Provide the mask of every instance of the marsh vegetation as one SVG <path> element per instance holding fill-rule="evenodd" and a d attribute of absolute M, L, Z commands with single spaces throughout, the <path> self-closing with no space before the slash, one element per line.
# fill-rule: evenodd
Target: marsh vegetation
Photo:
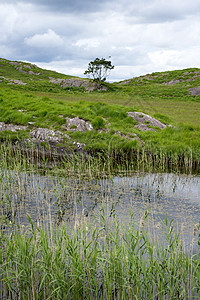
<path fill-rule="evenodd" d="M 34 65 L 17 62 L 11 62 L 1 59 L 0 94 L 0 121 L 2 126 L 12 124 L 27 127 L 20 131 L 0 130 L 0 299 L 169 299 L 200 299 L 200 227 L 199 218 L 200 212 L 199 193 L 200 179 L 199 175 L 200 157 L 200 96 L 191 94 L 190 89 L 200 86 L 199 69 L 190 69 L 179 71 L 156 73 L 131 79 L 121 83 L 105 84 L 106 91 L 93 91 L 89 93 L 83 86 L 73 86 L 72 83 L 76 78 L 41 69 Z M 40 127 L 59 131 L 70 136 L 64 139 L 54 148 L 44 139 L 37 148 L 30 142 L 30 131 Z M 136 123 L 127 113 L 128 111 L 146 113 L 166 124 L 166 129 L 152 128 L 156 131 L 142 131 L 135 127 Z M 78 117 L 91 123 L 94 130 L 82 132 L 76 131 L 75 124 L 68 130 L 62 126 L 66 124 L 66 118 Z M 84 151 L 76 151 L 76 145 L 84 144 Z M 60 149 L 68 149 L 61 156 L 55 152 Z"/>
<path fill-rule="evenodd" d="M 178 171 L 166 173 L 145 172 L 141 168 L 133 170 L 133 165 L 120 165 L 114 168 L 96 158 L 87 159 L 76 157 L 62 162 L 62 166 L 56 162 L 37 161 L 21 157 L 21 151 L 12 156 L 12 148 L 1 146 L 0 172 L 1 186 L 0 190 L 1 204 L 0 209 L 1 219 L 0 286 L 2 299 L 148 299 L 198 299 L 200 295 L 199 284 L 200 242 L 199 235 L 199 189 L 200 177 L 189 170 L 187 175 Z"/>

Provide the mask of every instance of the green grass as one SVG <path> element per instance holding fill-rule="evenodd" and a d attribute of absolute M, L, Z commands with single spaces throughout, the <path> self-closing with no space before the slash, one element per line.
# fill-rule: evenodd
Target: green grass
<path fill-rule="evenodd" d="M 26 73 L 19 72 L 15 66 L 10 64 L 9 61 L 1 59 L 0 64 L 0 76 L 3 80 L 0 84 L 0 122 L 27 125 L 29 121 L 35 123 L 29 130 L 34 127 L 45 127 L 60 130 L 70 135 L 72 140 L 86 144 L 86 149 L 90 152 L 109 153 L 113 151 L 116 155 L 121 155 L 120 148 L 124 154 L 139 151 L 152 151 L 152 154 L 179 156 L 191 158 L 195 161 L 199 161 L 200 155 L 200 147 L 199 143 L 200 137 L 200 96 L 189 96 L 189 88 L 200 85 L 199 69 L 190 69 L 152 74 L 131 79 L 127 84 L 114 83 L 106 84 L 109 88 L 107 92 L 94 91 L 89 93 L 80 88 L 64 89 L 59 85 L 49 82 L 49 77 L 69 79 L 71 77 L 51 71 L 44 70 L 26 63 L 21 63 L 22 70 Z M 140 111 L 148 114 L 167 124 L 171 124 L 175 128 L 168 128 L 154 132 L 143 132 L 133 127 L 137 123 L 132 118 L 127 116 L 127 111 Z M 91 121 L 96 131 L 82 134 L 74 132 L 66 132 L 62 127 L 65 122 L 65 117 L 74 117 L 77 116 L 87 121 Z M 2 76 L 10 80 L 15 79 L 24 81 L 28 85 L 8 85 L 6 80 Z M 143 141 L 143 145 L 126 138 L 136 134 Z M 29 65 L 35 73 L 41 73 L 37 75 L 26 74 L 29 70 L 23 65 Z M 164 83 L 177 79 L 181 82 L 168 86 Z M 105 132 L 99 133 L 98 129 L 104 130 L 107 126 L 111 130 L 107 133 Z M 18 132 L 19 139 L 28 135 L 24 133 Z M 16 139 L 16 133 L 9 137 Z M 2 140 L 6 133 L 1 134 Z"/>

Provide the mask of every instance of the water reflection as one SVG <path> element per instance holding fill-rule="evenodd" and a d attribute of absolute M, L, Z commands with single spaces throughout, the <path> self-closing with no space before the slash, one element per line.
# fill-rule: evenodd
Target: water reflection
<path fill-rule="evenodd" d="M 129 176 L 123 176 L 105 177 L 99 180 L 93 179 L 91 180 L 85 179 L 81 176 L 74 176 L 60 177 L 48 175 L 49 176 L 25 172 L 15 172 L 7 170 L 1 170 L 1 181 L 0 196 L 1 200 L 0 209 L 1 216 L 3 216 L 10 221 L 19 224 L 28 224 L 27 215 L 40 226 L 43 225 L 48 226 L 49 223 L 59 224 L 63 222 L 69 223 L 74 221 L 74 218 L 80 215 L 87 217 L 91 217 L 99 212 L 104 204 L 107 215 L 116 214 L 119 220 L 126 226 L 130 219 L 129 211 L 133 212 L 136 222 L 139 222 L 145 211 L 148 210 L 152 221 L 150 228 L 159 228 L 161 220 L 167 215 L 169 220 L 174 219 L 175 224 L 181 229 L 184 235 L 193 230 L 193 225 L 199 223 L 200 209 L 200 177 L 180 174 L 140 173 L 136 173 Z"/>

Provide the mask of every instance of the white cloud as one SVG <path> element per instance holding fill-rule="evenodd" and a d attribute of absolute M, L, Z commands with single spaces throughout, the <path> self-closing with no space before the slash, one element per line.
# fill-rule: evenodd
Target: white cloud
<path fill-rule="evenodd" d="M 198 54 L 200 51 L 200 46 L 196 47 L 185 50 L 186 49 L 178 50 L 167 50 L 157 51 L 150 53 L 149 54 L 152 64 L 155 64 L 158 68 L 163 70 L 179 68 L 184 67 L 182 68 L 192 67 L 200 65 L 200 58 Z"/>
<path fill-rule="evenodd" d="M 52 30 L 50 29 L 48 29 L 48 31 L 42 34 L 36 34 L 31 37 L 25 38 L 25 43 L 29 46 L 39 48 L 47 48 L 45 49 L 52 48 L 61 47 L 64 43 L 63 39 Z"/>
<path fill-rule="evenodd" d="M 93 39 L 93 38 L 91 39 L 80 39 L 76 41 L 73 45 L 75 46 L 82 47 L 85 49 L 96 48 L 100 46 L 100 41 L 99 43 L 98 39 Z"/>
<path fill-rule="evenodd" d="M 200 65 L 199 57 L 200 25 L 200 0 L 167 0 L 103 0 L 99 2 L 92 0 L 71 0 L 67 1 L 61 0 L 30 0 L 18 2 L 18 0 L 1 0 L 0 9 L 0 57 L 16 60 L 25 60 L 37 63 L 41 66 L 68 74 L 82 76 L 89 62 L 97 57 L 107 57 L 111 55 L 111 59 L 115 67 L 110 76 L 110 80 L 125 79 L 138 75 L 152 72 Z"/>

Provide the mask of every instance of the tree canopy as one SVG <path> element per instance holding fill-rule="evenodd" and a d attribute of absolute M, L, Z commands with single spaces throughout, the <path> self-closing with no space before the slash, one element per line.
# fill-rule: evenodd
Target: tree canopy
<path fill-rule="evenodd" d="M 98 59 L 100 58 L 96 58 L 93 62 L 92 60 L 88 65 L 88 69 L 84 72 L 84 75 L 88 75 L 88 77 L 93 79 L 97 84 L 98 88 L 100 88 L 102 83 L 106 80 L 109 75 L 111 70 L 114 69 L 114 65 L 112 65 L 111 61 L 104 58 Z"/>

